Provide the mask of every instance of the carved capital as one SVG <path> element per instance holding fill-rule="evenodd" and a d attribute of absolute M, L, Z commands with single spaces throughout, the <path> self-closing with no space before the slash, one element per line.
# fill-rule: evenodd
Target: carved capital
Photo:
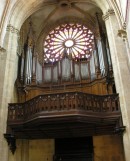
<path fill-rule="evenodd" d="M 122 38 L 123 40 L 124 42 L 127 37 L 127 33 L 126 30 L 122 29 L 118 30 L 118 36 Z"/>
<path fill-rule="evenodd" d="M 113 9 L 109 9 L 106 13 L 106 15 L 105 13 L 102 17 L 104 21 L 108 20 L 110 16 L 115 15 L 115 13 Z"/>
<path fill-rule="evenodd" d="M 126 27 L 126 23 L 124 23 L 121 30 L 120 28 L 118 31 L 118 36 L 122 38 L 124 42 L 127 37 Z"/>
<path fill-rule="evenodd" d="M 9 31 L 9 32 L 17 34 L 19 37 L 19 30 L 14 27 L 13 26 L 9 24 L 7 27 L 7 31 Z"/>

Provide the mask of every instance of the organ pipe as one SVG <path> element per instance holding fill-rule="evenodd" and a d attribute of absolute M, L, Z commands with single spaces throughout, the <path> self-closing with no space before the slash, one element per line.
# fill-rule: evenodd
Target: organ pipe
<path fill-rule="evenodd" d="M 106 45 L 107 55 L 109 66 L 110 70 L 112 68 L 112 64 L 110 52 L 108 40 L 106 37 Z"/>
<path fill-rule="evenodd" d="M 90 72 L 89 77 L 92 79 L 90 80 L 94 80 L 96 77 L 96 71 L 95 67 L 96 69 L 94 57 L 95 52 L 94 50 L 91 56 L 91 58 L 89 62 L 89 74 Z"/>
<path fill-rule="evenodd" d="M 30 84 L 31 83 L 32 73 L 32 51 L 30 46 L 29 45 L 26 53 L 25 62 L 25 84 Z"/>
<path fill-rule="evenodd" d="M 94 54 L 95 58 L 95 63 L 97 71 L 101 70 L 100 69 L 100 64 L 99 60 L 98 49 L 97 45 L 96 38 L 94 37 L 95 51 L 96 54 Z"/>
<path fill-rule="evenodd" d="M 22 53 L 21 58 L 21 73 L 20 71 L 21 75 L 20 78 L 21 76 L 21 80 L 23 80 L 24 70 L 24 58 Z"/>
<path fill-rule="evenodd" d="M 97 12 L 96 14 L 97 21 L 99 32 L 99 37 L 97 42 L 98 52 L 100 64 L 101 73 L 103 76 L 107 75 L 108 69 L 109 63 L 108 65 L 108 60 L 106 47 L 105 43 L 106 39 L 106 37 L 102 29 L 101 22 L 100 24 L 99 17 L 98 18 L 99 14 Z"/>

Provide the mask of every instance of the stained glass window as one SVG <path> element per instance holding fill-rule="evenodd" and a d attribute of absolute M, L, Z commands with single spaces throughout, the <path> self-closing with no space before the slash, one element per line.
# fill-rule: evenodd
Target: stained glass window
<path fill-rule="evenodd" d="M 45 62 L 53 62 L 57 61 L 63 57 L 64 51 L 66 51 L 67 55 L 70 56 L 75 59 L 82 58 L 89 58 L 93 49 L 94 43 L 94 36 L 91 30 L 86 27 L 85 25 L 76 23 L 69 23 L 67 24 L 62 24 L 50 31 L 50 32 L 46 37 L 44 43 L 44 58 Z"/>

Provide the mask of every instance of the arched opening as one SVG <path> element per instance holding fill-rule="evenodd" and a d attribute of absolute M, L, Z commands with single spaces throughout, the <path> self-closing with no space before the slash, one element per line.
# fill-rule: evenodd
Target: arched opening
<path fill-rule="evenodd" d="M 110 54 L 109 46 L 106 32 L 105 25 L 102 19 L 102 12 L 99 8 L 92 4 L 84 3 L 70 3 L 70 7 L 64 8 L 62 11 L 62 6 L 56 7 L 52 5 L 49 11 L 48 7 L 44 10 L 41 9 L 31 15 L 31 17 L 26 20 L 21 29 L 21 34 L 19 46 L 20 50 L 19 57 L 21 65 L 20 64 L 18 83 L 26 84 L 31 85 L 32 83 L 37 85 L 44 86 L 49 89 L 54 90 L 55 86 L 61 85 L 60 89 L 61 88 L 66 88 L 75 82 L 78 86 L 83 83 L 88 83 L 94 81 L 99 78 L 108 77 L 107 85 L 109 88 L 102 87 L 100 90 L 96 91 L 94 85 L 90 90 L 88 87 L 88 93 L 95 94 L 110 94 L 112 90 L 111 83 L 109 82 L 114 81 L 112 74 L 112 64 Z M 30 99 L 32 94 L 28 94 L 27 99 L 25 95 L 21 96 L 25 99 L 23 101 Z M 67 12 L 62 16 L 62 12 L 67 9 Z M 38 17 L 45 15 L 46 14 L 42 20 Z M 68 42 L 69 47 L 66 47 Z M 37 91 L 35 95 L 34 96 L 38 95 Z M 69 68 L 65 68 L 66 65 Z M 30 54 L 30 58 L 28 57 Z"/>
<path fill-rule="evenodd" d="M 98 29 L 99 30 L 100 30 L 100 25 L 102 25 L 100 14 L 99 14 L 100 19 L 97 18 L 95 22 L 95 16 L 93 20 L 93 14 L 97 12 L 97 10 L 101 13 L 100 9 L 96 8 L 97 9 L 94 13 L 92 11 L 92 16 L 87 14 L 84 14 L 83 10 L 81 10 L 82 6 L 84 6 L 84 2 L 82 5 L 80 3 L 79 6 L 74 4 L 69 4 L 63 3 L 59 8 L 55 8 L 52 4 L 51 12 L 49 14 L 48 12 L 44 10 L 43 13 L 48 13 L 48 16 L 45 17 L 43 21 L 45 23 L 41 23 L 41 26 L 37 20 L 37 16 L 40 15 L 40 12 L 37 12 L 33 14 L 35 15 L 31 15 L 31 22 L 32 20 L 33 24 L 32 26 L 37 28 L 37 30 L 35 30 L 36 34 L 39 34 L 35 36 L 36 44 L 36 50 L 38 55 L 39 53 L 39 66 L 41 62 L 40 61 L 43 61 L 44 56 L 40 59 L 41 54 L 43 54 L 43 37 L 45 37 L 44 33 L 45 35 L 46 30 L 50 31 L 51 26 L 52 23 L 57 24 L 55 23 L 61 24 L 63 18 L 67 19 L 64 17 L 69 17 L 71 13 L 73 15 L 75 12 L 75 18 L 77 15 L 78 19 L 85 19 L 83 18 L 84 16 L 88 24 L 88 27 L 93 31 L 94 31 L 94 35 L 95 33 L 98 39 L 98 37 L 99 32 L 101 35 L 101 31 L 95 32 L 97 31 L 92 30 L 91 27 L 94 26 L 89 24 L 90 23 L 95 24 Z M 101 62 L 97 62 L 98 68 L 93 72 L 98 72 L 90 77 L 93 79 L 98 78 L 108 75 L 108 71 L 110 63 L 110 58 L 106 59 L 106 58 L 109 51 L 108 45 L 109 46 L 107 41 L 103 41 L 104 45 L 105 44 L 107 51 L 104 51 L 107 54 L 105 55 L 100 56 L 99 61 Z M 26 88 L 23 88 L 25 84 L 27 88 L 28 87 L 31 85 L 36 87 L 37 81 L 35 77 L 36 75 L 32 71 L 31 73 L 32 75 L 31 80 L 27 81 L 27 83 L 24 83 L 26 82 L 24 78 L 24 82 L 23 86 L 21 86 L 21 81 L 19 85 L 19 81 L 17 82 L 20 90 L 22 89 L 23 91 L 21 97 L 19 92 L 19 102 L 23 102 L 32 98 L 42 93 L 44 91 L 40 91 L 40 93 L 37 89 L 33 94 Z M 20 43 L 22 44 L 19 49 L 20 49 L 21 52 L 23 48 L 23 47 L 26 43 L 28 33 L 29 29 L 29 25 L 30 18 L 28 19 L 27 19 L 21 29 L 21 35 L 22 35 L 23 32 L 23 36 L 20 37 L 22 38 L 22 42 L 20 39 Z M 101 88 L 98 86 L 100 89 L 101 95 L 103 91 L 110 94 L 112 91 L 111 87 L 110 89 L 113 80 L 108 79 L 109 87 L 110 88 L 106 88 L 107 85 L 106 83 L 104 88 Z M 99 41 L 95 44 L 100 45 L 96 47 L 95 46 L 95 51 L 100 49 L 98 48 L 99 46 L 102 48 L 100 48 L 102 51 L 103 52 L 104 49 L 101 41 Z M 58 13 L 62 13 L 61 6 L 64 11 L 65 9 L 70 10 L 67 16 L 63 16 L 65 13 L 62 16 Z M 20 28 L 21 24 L 20 22 L 19 24 L 20 19 L 18 22 L 14 23 L 15 28 L 16 27 L 19 26 Z M 84 61 L 84 57 L 82 62 L 82 60 L 79 60 L 81 66 L 84 68 L 83 64 L 85 60 Z M 103 58 L 104 60 L 104 67 L 103 65 L 102 69 L 102 71 L 100 67 L 102 62 L 101 61 Z M 50 85 L 49 83 L 49 92 L 52 91 L 54 91 Z M 94 89 L 95 87 L 93 89 L 97 95 L 98 94 L 100 93 Z M 111 78 L 112 73 L 109 73 L 109 74 Z M 63 87 L 65 88 L 67 86 L 63 86 L 62 89 L 63 90 L 64 90 Z M 90 4 L 90 12 L 92 6 Z M 74 41 L 73 43 L 71 39 L 72 47 L 73 45 Z M 22 51 L 21 53 L 20 51 L 19 55 L 21 56 Z M 67 46 L 67 42 L 65 42 L 66 47 Z M 73 83 L 74 77 L 70 77 L 73 78 L 72 81 Z M 13 18 L 12 20 L 9 22 L 13 22 Z M 50 27 L 48 30 L 47 27 L 47 26 Z M 69 20 L 64 20 L 66 22 Z M 22 63 L 20 66 L 20 70 L 21 68 L 21 67 Z M 30 13 L 33 11 L 29 11 Z M 107 69 L 107 73 L 106 70 L 103 69 Z M 87 13 L 89 11 L 88 9 Z M 11 38 L 10 35 L 9 38 Z M 15 38 L 14 38 L 15 40 L 17 39 Z M 94 40 L 97 41 L 97 39 Z M 33 81 L 34 84 L 32 84 Z M 85 6 L 84 9 L 86 8 Z M 59 23 L 58 21 L 59 18 Z M 31 39 L 31 34 L 30 37 Z M 94 59 L 93 62 L 94 64 Z M 43 72 L 43 67 L 42 70 Z M 35 20 L 36 18 L 36 22 Z M 39 30 L 38 28 L 39 26 Z M 99 70 L 100 68 L 100 72 Z"/>

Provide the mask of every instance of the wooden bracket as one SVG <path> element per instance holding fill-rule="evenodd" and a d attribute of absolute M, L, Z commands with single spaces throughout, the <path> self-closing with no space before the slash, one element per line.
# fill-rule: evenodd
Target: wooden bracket
<path fill-rule="evenodd" d="M 120 126 L 115 128 L 115 133 L 121 135 L 125 132 L 126 128 L 126 126 Z"/>
<path fill-rule="evenodd" d="M 4 134 L 4 136 L 8 143 L 8 145 L 13 155 L 15 153 L 16 147 L 16 137 L 15 139 L 14 135 L 10 134 Z"/>

